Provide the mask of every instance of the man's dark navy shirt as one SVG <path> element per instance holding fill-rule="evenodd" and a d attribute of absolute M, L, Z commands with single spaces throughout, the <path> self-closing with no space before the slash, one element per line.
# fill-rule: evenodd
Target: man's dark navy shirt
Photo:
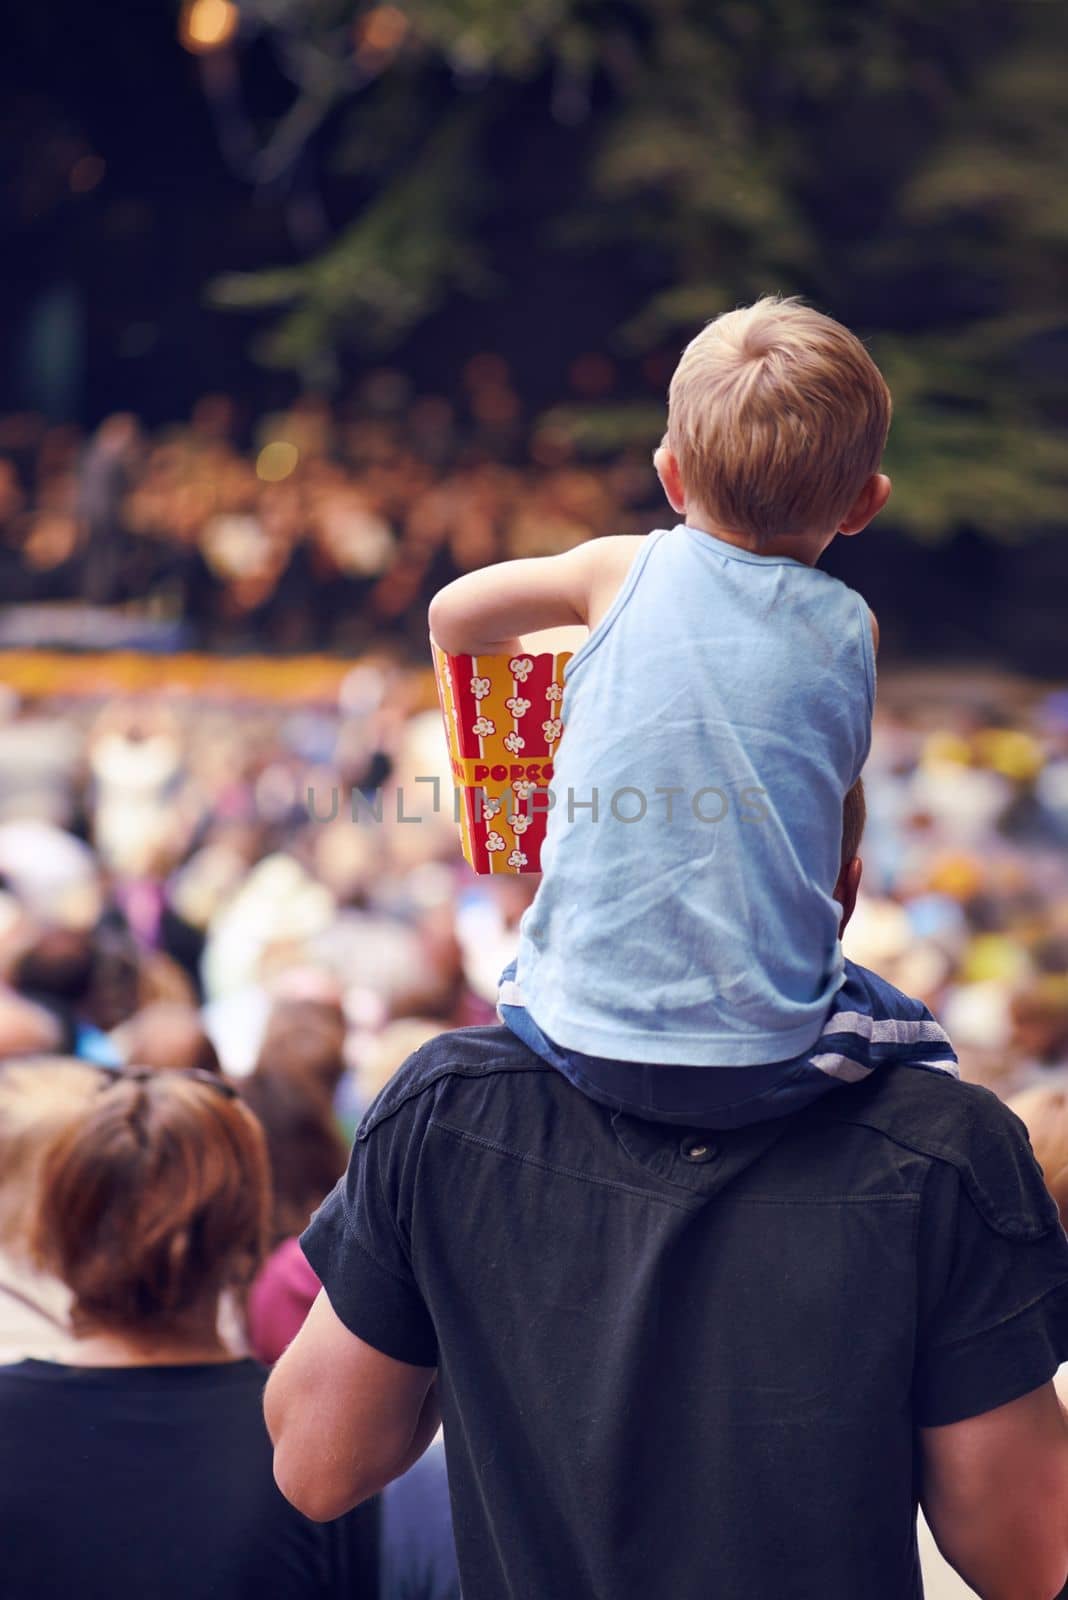
<path fill-rule="evenodd" d="M 921 1595 L 915 1536 L 915 1429 L 983 1414 L 1044 1384 L 1068 1355 L 1068 1245 L 1019 1121 L 988 1091 L 916 1068 L 891 1068 L 780 1121 L 715 1135 L 654 1125 L 595 1105 L 501 1027 L 445 1033 L 411 1058 L 363 1119 L 347 1174 L 313 1220 L 302 1242 L 339 1318 L 361 1339 L 402 1362 L 438 1367 L 456 1537 L 465 1600 L 902 1600 Z"/>

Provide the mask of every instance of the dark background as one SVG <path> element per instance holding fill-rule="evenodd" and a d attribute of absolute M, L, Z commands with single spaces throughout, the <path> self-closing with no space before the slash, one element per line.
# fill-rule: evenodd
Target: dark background
<path fill-rule="evenodd" d="M 10 13 L 0 65 L 0 221 L 5 293 L 0 324 L 0 411 L 31 410 L 90 428 L 115 409 L 135 411 L 150 429 L 185 416 L 199 395 L 222 390 L 236 398 L 238 428 L 312 390 L 344 406 L 370 370 L 399 367 L 418 391 L 455 395 L 465 360 L 482 349 L 505 356 L 531 426 L 555 406 L 595 455 L 649 440 L 677 350 L 708 315 L 764 291 L 801 292 L 869 338 L 898 400 L 890 463 L 898 495 L 873 535 L 834 547 L 827 564 L 863 589 L 881 617 L 889 656 L 994 660 L 1052 677 L 1064 671 L 1066 326 L 1060 292 L 1068 246 L 1065 206 L 1064 11 L 1041 2 L 927 8 L 896 0 L 874 17 L 861 5 L 655 3 L 546 6 L 521 30 L 515 5 L 291 6 L 272 27 L 249 0 L 226 47 L 195 56 L 179 42 L 189 4 L 89 6 L 52 0 Z M 285 116 L 323 88 L 294 58 L 334 61 L 351 51 L 357 77 L 330 85 L 324 110 L 270 176 L 257 164 Z M 590 350 L 611 356 L 611 393 L 575 394 L 573 363 Z M 375 19 L 401 13 L 402 41 L 373 49 Z M 368 284 L 393 277 L 407 289 L 402 309 Z M 384 201 L 396 214 L 374 231 Z"/>

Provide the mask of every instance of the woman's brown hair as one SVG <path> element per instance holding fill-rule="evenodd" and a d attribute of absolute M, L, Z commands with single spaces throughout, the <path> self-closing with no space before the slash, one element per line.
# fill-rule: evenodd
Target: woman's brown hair
<path fill-rule="evenodd" d="M 264 1255 L 271 1204 L 269 1169 L 264 1135 L 254 1116 L 225 1088 L 182 1072 L 105 1080 L 98 1097 L 81 1121 L 61 1134 L 49 1151 L 41 1172 L 41 1197 L 34 1233 L 34 1250 L 40 1264 L 60 1277 L 72 1291 L 74 1326 L 167 1329 L 215 1299 L 224 1287 L 248 1283 Z"/>
<path fill-rule="evenodd" d="M 286 1002 L 277 1007 L 271 1018 L 254 1072 L 240 1082 L 242 1096 L 264 1127 L 269 1151 L 274 1193 L 272 1244 L 301 1232 L 345 1169 L 349 1151 L 339 1132 L 332 1108 L 333 1095 L 344 1070 L 343 1047 L 344 1025 L 324 1008 L 300 1002 Z"/>

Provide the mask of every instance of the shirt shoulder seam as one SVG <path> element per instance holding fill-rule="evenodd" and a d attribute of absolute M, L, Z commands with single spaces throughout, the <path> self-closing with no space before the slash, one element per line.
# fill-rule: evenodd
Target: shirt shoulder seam
<path fill-rule="evenodd" d="M 781 1206 L 807 1205 L 824 1206 L 850 1206 L 889 1202 L 919 1207 L 921 1198 L 919 1191 L 886 1191 L 840 1195 L 836 1194 L 820 1195 L 791 1194 L 780 1196 L 764 1195 L 757 1193 L 744 1195 L 740 1200 L 741 1205 Z"/>
<path fill-rule="evenodd" d="M 1036 1242 L 1047 1237 L 1057 1225 L 1056 1212 L 1053 1208 L 1042 1227 L 1037 1226 L 1033 1217 L 1022 1211 L 1006 1213 L 996 1207 L 970 1169 L 967 1150 L 945 1145 L 941 1140 L 921 1132 L 910 1135 L 886 1126 L 859 1110 L 842 1116 L 840 1107 L 833 1120 L 862 1127 L 928 1163 L 936 1162 L 953 1170 L 985 1224 L 1001 1237 L 1022 1242 Z M 972 1087 L 961 1083 L 962 1088 Z"/>
<path fill-rule="evenodd" d="M 1032 1311 L 1052 1296 L 1061 1293 L 1068 1288 L 1068 1275 L 1062 1280 L 996 1321 L 951 1339 L 930 1344 L 924 1355 L 940 1352 L 988 1336 Z"/>
<path fill-rule="evenodd" d="M 384 1274 L 410 1292 L 412 1286 L 411 1281 L 384 1264 L 367 1246 L 354 1230 L 349 1217 L 347 1205 L 342 1206 L 342 1215 L 344 1230 L 351 1243 L 355 1245 L 366 1258 Z"/>
<path fill-rule="evenodd" d="M 356 1131 L 356 1141 L 360 1143 L 379 1127 L 397 1114 L 412 1100 L 435 1088 L 444 1078 L 453 1077 L 471 1080 L 499 1073 L 543 1073 L 548 1070 L 536 1057 L 528 1062 L 511 1062 L 500 1059 L 469 1067 L 451 1061 L 433 1069 L 428 1075 L 403 1093 L 395 1102 L 383 1107 L 372 1116 L 369 1111 Z"/>
<path fill-rule="evenodd" d="M 460 1140 L 505 1156 L 520 1163 L 547 1172 L 569 1177 L 597 1187 L 610 1189 L 687 1212 L 697 1209 L 694 1204 L 614 1179 L 599 1178 L 579 1169 L 547 1162 L 535 1156 L 517 1151 L 499 1142 L 457 1127 L 440 1119 L 432 1119 L 429 1126 Z"/>

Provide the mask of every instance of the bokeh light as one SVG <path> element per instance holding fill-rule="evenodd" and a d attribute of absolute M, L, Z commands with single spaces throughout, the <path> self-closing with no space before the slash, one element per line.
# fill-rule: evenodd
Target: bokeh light
<path fill-rule="evenodd" d="M 409 19 L 399 7 L 389 4 L 383 4 L 374 7 L 357 19 L 354 28 L 357 60 L 366 69 L 377 69 L 387 64 L 404 43 L 410 28 Z"/>
<path fill-rule="evenodd" d="M 299 451 L 292 442 L 285 440 L 273 440 L 264 446 L 259 453 L 256 463 L 256 475 L 261 481 L 269 483 L 278 483 L 289 477 L 295 470 L 299 460 Z"/>
<path fill-rule="evenodd" d="M 69 185 L 73 193 L 86 193 L 96 188 L 104 178 L 106 171 L 106 162 L 97 155 L 86 155 L 77 160 L 72 167 L 69 176 Z"/>
<path fill-rule="evenodd" d="M 206 54 L 221 48 L 230 42 L 236 32 L 239 20 L 238 6 L 231 0 L 188 0 L 183 7 L 179 25 L 179 38 L 184 48 L 195 54 Z"/>

